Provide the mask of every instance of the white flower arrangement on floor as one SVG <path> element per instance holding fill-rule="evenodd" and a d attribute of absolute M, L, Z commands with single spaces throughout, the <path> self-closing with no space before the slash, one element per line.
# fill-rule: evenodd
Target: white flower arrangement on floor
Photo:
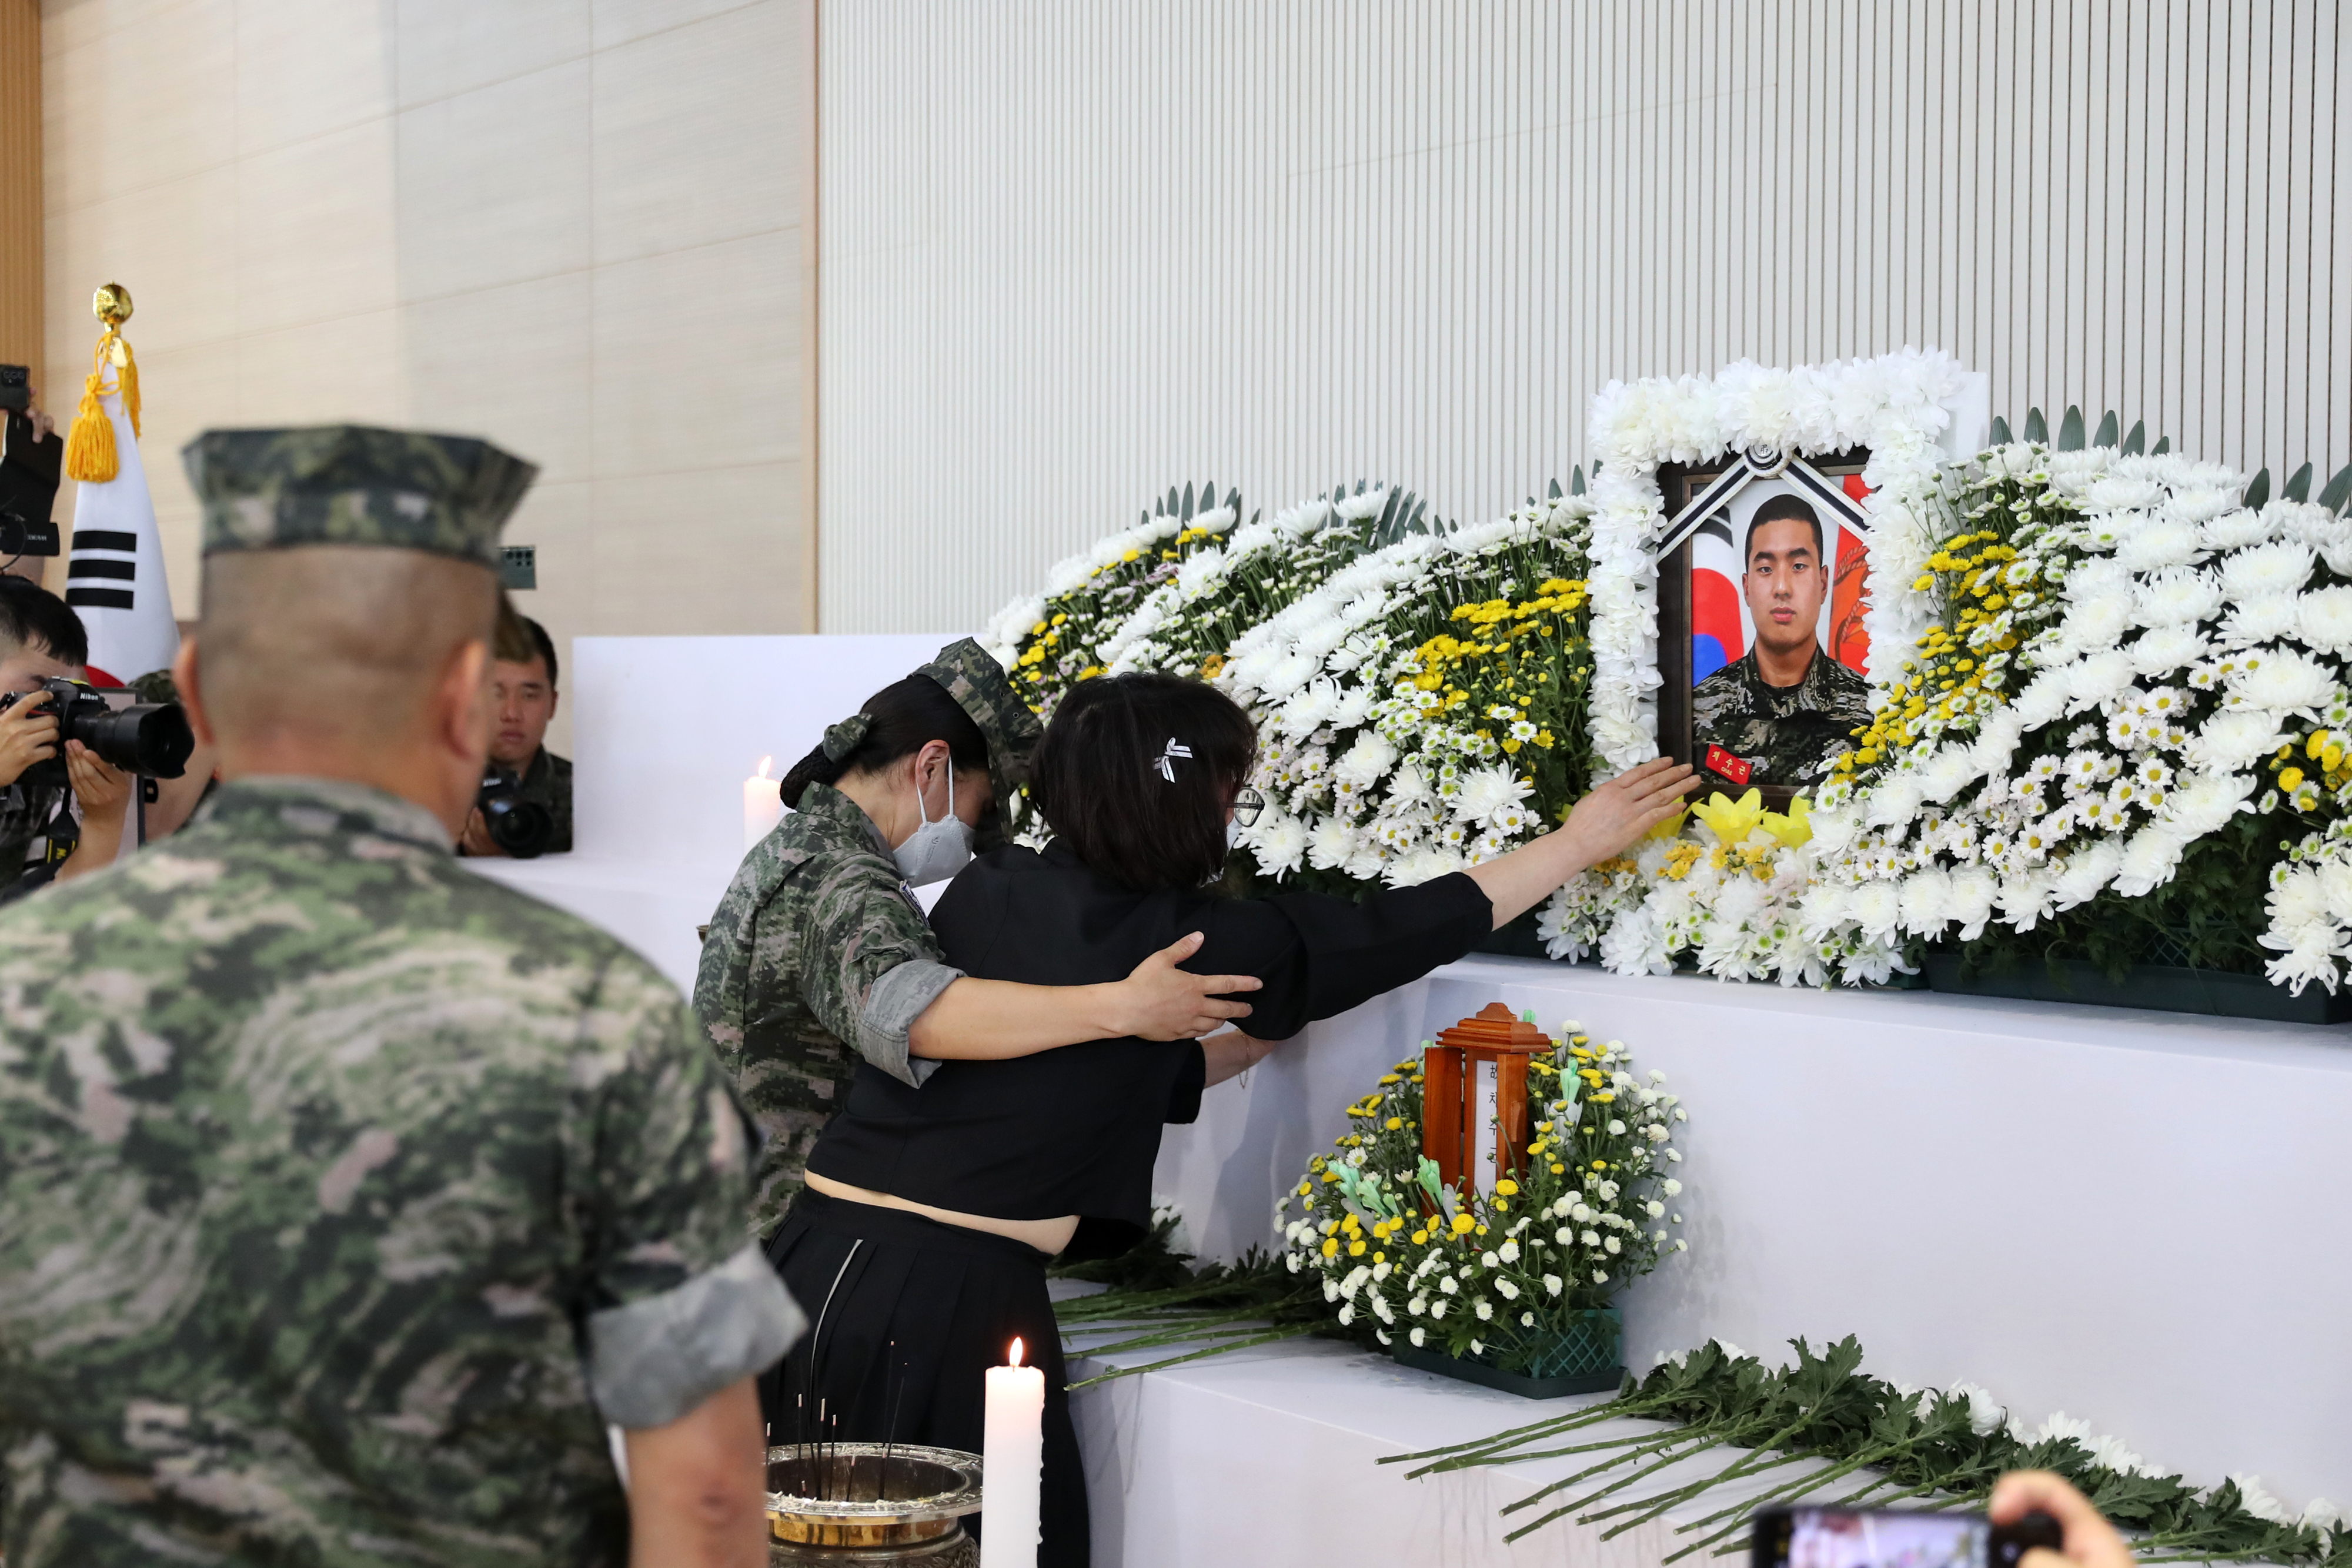
<path fill-rule="evenodd" d="M 1529 1061 L 1528 1104 L 1535 1120 L 1525 1167 L 1482 1192 L 1472 1180 L 1446 1186 L 1423 1149 L 1423 1066 L 1418 1059 L 1401 1062 L 1347 1112 L 1351 1124 L 1330 1156 L 1318 1156 L 1276 1212 L 1290 1272 L 1318 1276 L 1341 1325 L 1370 1318 L 1383 1346 L 1396 1340 L 1538 1376 L 1556 1343 L 1664 1257 L 1688 1248 L 1672 1230 L 1682 1223 L 1674 1134 L 1688 1114 L 1660 1071 L 1639 1075 L 1621 1040 L 1596 1044 L 1570 1019 L 1553 1057 Z"/>
<path fill-rule="evenodd" d="M 2352 804 L 2340 733 L 2352 720 L 2345 660 L 2352 652 L 2352 524 L 2323 507 L 2280 499 L 2255 509 L 2242 505 L 2242 476 L 2182 457 L 2011 443 L 1985 453 L 1919 570 L 1914 597 L 1937 612 L 1908 660 L 1881 642 L 1877 714 L 1843 774 L 1822 789 L 1813 821 L 1821 878 L 1804 910 L 1811 935 L 1977 938 L 1993 920 L 2022 932 L 2106 892 L 2139 898 L 2171 882 L 2188 851 L 2247 815 L 2284 810 L 2307 834 L 2299 860 L 2273 875 L 2268 975 L 2297 990 L 2315 978 L 2332 988 L 2343 972 L 2352 887 L 2315 813 Z M 2309 776 L 2286 768 L 2290 746 L 2320 761 Z"/>

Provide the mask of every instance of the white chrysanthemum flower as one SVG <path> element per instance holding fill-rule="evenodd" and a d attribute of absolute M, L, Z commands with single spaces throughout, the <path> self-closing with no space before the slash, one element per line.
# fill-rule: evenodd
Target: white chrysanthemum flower
<path fill-rule="evenodd" d="M 2234 698 L 2249 706 L 2275 712 L 2316 709 L 2329 701 L 2336 692 L 2336 683 L 2328 670 L 2305 653 L 2273 648 L 2245 661 L 2252 667 L 2241 669 L 2227 679 Z"/>
<path fill-rule="evenodd" d="M 2284 1525 L 2294 1522 L 2294 1517 L 2280 1500 L 2263 1485 L 2259 1475 L 2251 1473 L 2231 1473 L 2227 1479 L 2237 1486 L 2242 1506 L 2248 1513 L 2267 1522 Z"/>
<path fill-rule="evenodd" d="M 2280 592 L 2251 598 L 2236 604 L 2224 621 L 2221 640 L 2225 647 L 2242 647 L 2294 637 L 2297 633 L 2300 616 L 2300 600 L 2294 592 Z"/>
<path fill-rule="evenodd" d="M 2341 656 L 2352 653 L 2352 587 L 2332 586 L 2302 595 L 2296 602 L 2297 635 L 2315 649 Z"/>
<path fill-rule="evenodd" d="M 1494 1310 L 1492 1303 L 1482 1298 L 1475 1301 L 1474 1305 L 1475 1313 L 1478 1320 L 1484 1322 L 1493 1319 Z"/>
<path fill-rule="evenodd" d="M 1362 731 L 1333 766 L 1333 777 L 1338 780 L 1364 789 L 1377 784 L 1395 762 L 1399 755 L 1397 747 L 1376 730 Z"/>
<path fill-rule="evenodd" d="M 1413 1348 L 1422 1348 L 1425 1343 L 1426 1331 L 1418 1325 L 1410 1330 L 1409 1340 Z"/>
<path fill-rule="evenodd" d="M 1532 786 L 1506 768 L 1475 768 L 1465 776 L 1453 807 L 1455 819 L 1465 823 L 1483 821 L 1506 808 L 1518 806 L 1532 790 Z"/>
<path fill-rule="evenodd" d="M 2228 601 L 2236 603 L 2276 594 L 2295 594 L 2305 587 L 2314 568 L 2314 552 L 2305 546 L 2278 540 L 2238 551 L 2225 558 L 2220 564 L 2221 583 Z"/>

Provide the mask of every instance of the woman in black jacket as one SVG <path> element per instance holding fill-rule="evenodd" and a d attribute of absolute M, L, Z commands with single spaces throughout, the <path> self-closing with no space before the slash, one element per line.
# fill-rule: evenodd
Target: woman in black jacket
<path fill-rule="evenodd" d="M 1043 852 L 1011 846 L 982 857 L 960 874 L 933 911 L 933 926 L 950 963 L 971 976 L 1053 986 L 1114 979 L 1188 931 L 1206 935 L 1188 969 L 1261 977 L 1245 1034 L 1229 1030 L 1201 1040 L 1105 1040 L 1013 1060 L 945 1061 L 919 1090 L 866 1067 L 809 1157 L 807 1190 L 771 1242 L 771 1256 L 817 1325 L 770 1382 L 769 1413 L 776 1442 L 795 1440 L 822 1397 L 831 1437 L 980 1448 L 985 1367 L 1001 1364 L 1016 1335 L 1047 1376 L 1043 1563 L 1085 1564 L 1088 1552 L 1085 1490 L 1044 1270 L 1047 1261 L 1116 1255 L 1145 1233 L 1160 1125 L 1194 1120 L 1202 1090 L 1255 1062 L 1276 1041 L 1456 958 L 1581 870 L 1620 851 L 1673 811 L 1692 783 L 1689 768 L 1654 761 L 1591 791 L 1558 831 L 1471 870 L 1352 902 L 1314 894 L 1233 899 L 1213 891 L 1257 741 L 1247 715 L 1213 687 L 1169 675 L 1130 674 L 1087 682 L 1066 695 L 1034 757 L 1032 790 L 1055 836 Z"/>

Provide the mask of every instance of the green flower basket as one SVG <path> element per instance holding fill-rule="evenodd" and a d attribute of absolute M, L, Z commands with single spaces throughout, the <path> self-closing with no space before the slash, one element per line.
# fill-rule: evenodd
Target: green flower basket
<path fill-rule="evenodd" d="M 1400 1364 L 1529 1398 L 1543 1399 L 1617 1389 L 1625 1375 L 1622 1361 L 1622 1325 L 1619 1309 L 1613 1306 L 1585 1312 L 1562 1332 L 1543 1336 L 1517 1371 L 1496 1365 L 1493 1347 L 1482 1357 L 1456 1357 L 1434 1349 L 1416 1349 L 1401 1336 L 1391 1345 L 1391 1357 Z"/>

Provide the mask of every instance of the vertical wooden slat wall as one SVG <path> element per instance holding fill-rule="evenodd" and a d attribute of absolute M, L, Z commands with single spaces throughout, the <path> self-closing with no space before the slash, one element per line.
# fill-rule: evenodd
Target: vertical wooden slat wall
<path fill-rule="evenodd" d="M 48 407 L 56 408 L 58 395 L 44 381 L 42 358 L 43 301 L 42 289 L 43 240 L 39 0 L 0 0 L 0 362 L 28 365 Z"/>
<path fill-rule="evenodd" d="M 2326 476 L 2352 455 L 2352 162 L 2336 156 L 2344 6 L 2326 0 L 866 0 L 826 8 L 823 70 L 823 593 L 827 631 L 963 630 L 1174 481 L 1213 479 L 1271 508 L 1361 476 L 1409 483 L 1454 518 L 1487 517 L 1583 461 L 1588 402 L 1612 378 L 1709 371 L 1740 357 L 1795 364 L 1934 343 L 1993 376 L 1995 412 L 2113 407 L 2193 454 L 2278 476 L 2310 458 Z"/>

